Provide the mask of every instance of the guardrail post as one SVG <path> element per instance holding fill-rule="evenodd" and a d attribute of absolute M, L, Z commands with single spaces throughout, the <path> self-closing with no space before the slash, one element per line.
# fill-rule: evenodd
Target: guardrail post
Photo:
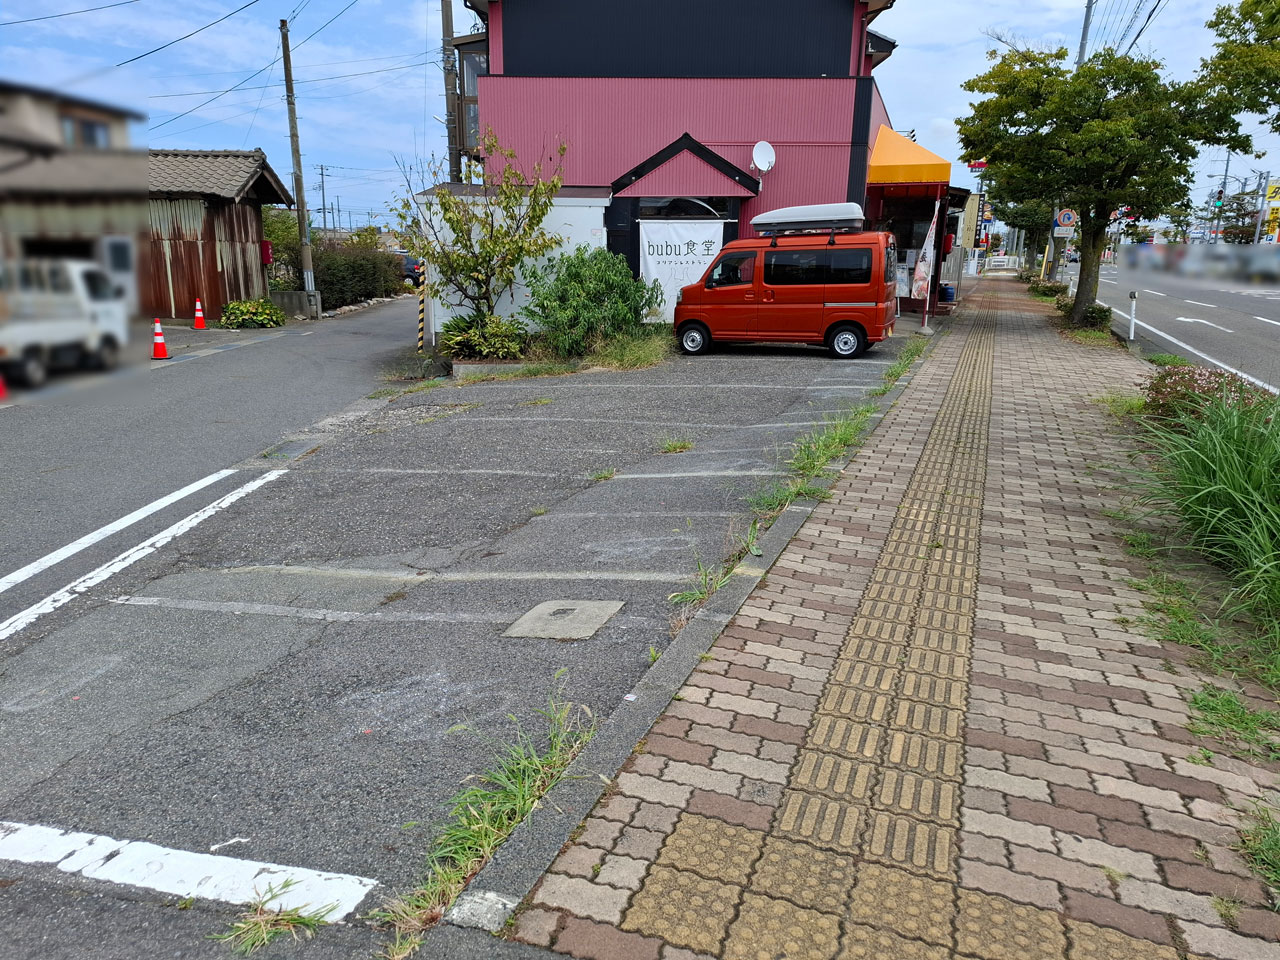
<path fill-rule="evenodd" d="M 1136 317 L 1137 291 L 1132 290 L 1129 292 L 1130 304 L 1130 322 L 1128 340 L 1131 342 L 1135 340 L 1136 326 Z"/>

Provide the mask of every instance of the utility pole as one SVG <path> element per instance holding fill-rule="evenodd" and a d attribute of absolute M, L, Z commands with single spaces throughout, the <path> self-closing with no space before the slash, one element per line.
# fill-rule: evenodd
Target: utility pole
<path fill-rule="evenodd" d="M 1266 201 L 1270 178 L 1270 172 L 1259 172 L 1259 183 L 1257 194 L 1258 211 L 1253 242 L 1255 246 L 1259 243 L 1263 221 L 1266 217 L 1268 206 Z"/>
<path fill-rule="evenodd" d="M 1086 0 L 1084 17 L 1081 38 L 1075 65 L 1078 69 L 1085 60 L 1088 42 L 1092 13 L 1096 0 Z"/>
<path fill-rule="evenodd" d="M 320 185 L 322 197 L 323 227 L 326 233 L 328 228 L 326 191 L 325 176 L 325 164 L 319 164 L 320 180 Z"/>
<path fill-rule="evenodd" d="M 341 214 L 340 197 L 336 197 L 336 207 L 335 230 L 341 230 Z"/>
<path fill-rule="evenodd" d="M 453 17 L 452 0 L 441 0 L 443 70 L 445 89 L 448 148 L 449 178 L 451 182 L 461 182 L 460 126 L 458 112 L 456 55 L 453 46 Z"/>
<path fill-rule="evenodd" d="M 307 294 L 314 294 L 315 289 L 311 242 L 304 188 L 304 179 L 301 161 L 287 19 L 280 19 L 280 26 L 282 54 L 290 134 L 294 181 L 294 194 L 298 223 L 300 246 L 300 261 L 303 289 Z M 314 304 L 314 298 L 308 297 L 313 303 L 313 310 L 318 313 L 318 308 Z"/>

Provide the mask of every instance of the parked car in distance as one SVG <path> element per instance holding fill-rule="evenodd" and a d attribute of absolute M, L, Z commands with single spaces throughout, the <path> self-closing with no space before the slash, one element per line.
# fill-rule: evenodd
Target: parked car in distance
<path fill-rule="evenodd" d="M 1073 250 L 1067 252 L 1066 257 L 1066 261 L 1070 263 L 1076 263 L 1080 261 L 1080 256 L 1078 252 Z"/>
<path fill-rule="evenodd" d="M 83 364 L 100 369 L 114 369 L 129 335 L 125 293 L 98 264 L 86 260 L 24 260 L 0 261 L 0 368 L 6 376 L 33 388 L 43 385 L 50 369 Z"/>
<path fill-rule="evenodd" d="M 835 358 L 859 357 L 870 344 L 890 337 L 896 318 L 897 253 L 892 233 L 862 231 L 863 213 L 858 204 L 827 204 L 779 209 L 753 218 L 752 226 L 765 235 L 729 242 L 698 281 L 679 290 L 673 326 L 683 353 L 704 354 L 715 342 L 786 342 L 825 345 Z"/>

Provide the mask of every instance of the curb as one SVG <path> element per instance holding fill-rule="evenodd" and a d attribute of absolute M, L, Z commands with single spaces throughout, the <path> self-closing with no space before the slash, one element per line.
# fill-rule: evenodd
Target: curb
<path fill-rule="evenodd" d="M 547 870 L 584 817 L 588 815 L 632 753 L 728 623 L 771 568 L 817 506 L 817 501 L 797 501 L 781 512 L 758 540 L 763 555 L 741 560 L 729 582 L 709 598 L 633 688 L 634 701 L 624 701 L 603 723 L 560 781 L 543 797 L 539 809 L 520 823 L 446 913 L 438 929 L 469 927 L 497 934 Z M 864 440 L 872 435 L 936 347 L 944 332 L 937 331 L 910 370 L 877 402 L 878 411 L 870 417 Z M 841 474 L 857 455 L 857 450 L 838 466 Z"/>

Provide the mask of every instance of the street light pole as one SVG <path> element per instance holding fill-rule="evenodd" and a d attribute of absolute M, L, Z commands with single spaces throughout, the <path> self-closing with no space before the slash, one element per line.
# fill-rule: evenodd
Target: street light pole
<path fill-rule="evenodd" d="M 1258 207 L 1253 244 L 1258 245 L 1260 238 L 1262 225 L 1267 207 L 1266 201 L 1268 188 L 1270 180 L 1270 171 L 1265 172 L 1259 172 L 1259 183 L 1257 193 L 1257 203 Z"/>

